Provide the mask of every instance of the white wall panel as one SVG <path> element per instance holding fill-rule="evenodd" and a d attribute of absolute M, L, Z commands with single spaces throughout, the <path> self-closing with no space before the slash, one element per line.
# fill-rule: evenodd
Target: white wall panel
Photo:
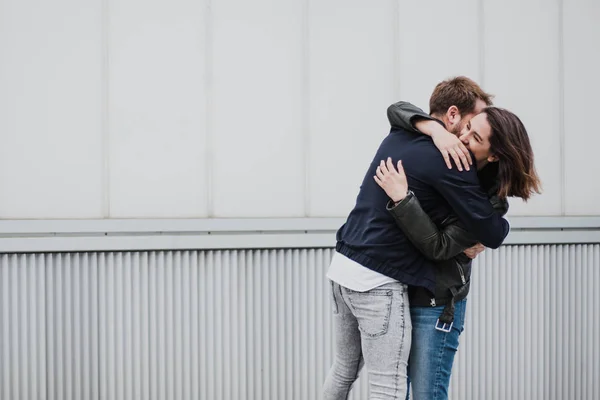
<path fill-rule="evenodd" d="M 388 130 L 385 109 L 392 101 L 408 100 L 427 110 L 430 93 L 437 82 L 458 74 L 470 76 L 497 95 L 496 104 L 514 111 L 523 119 L 531 135 L 544 193 L 526 204 L 513 200 L 510 215 L 599 215 L 600 183 L 589 178 L 600 141 L 584 118 L 600 108 L 596 71 L 600 70 L 600 57 L 595 49 L 600 41 L 600 6 L 596 0 L 534 0 L 499 2 L 479 0 L 412 2 L 380 1 L 377 8 L 360 1 L 272 0 L 124 1 L 98 0 L 87 2 L 60 0 L 51 5 L 35 0 L 2 0 L 0 8 L 0 218 L 88 218 L 323 217 L 344 216 L 352 206 L 368 162 Z"/>
<path fill-rule="evenodd" d="M 300 0 L 219 0 L 212 4 L 212 73 L 210 133 L 213 145 L 212 204 L 213 215 L 217 217 L 272 217 L 283 216 L 296 217 L 305 215 L 305 178 L 306 92 L 305 46 L 306 42 L 306 5 Z"/>
<path fill-rule="evenodd" d="M 387 106 L 398 99 L 395 43 L 396 39 L 397 7 L 393 1 L 381 1 L 376 8 L 370 3 L 355 0 L 349 1 L 338 0 L 329 2 L 309 1 L 310 64 L 309 87 L 310 96 L 309 133 L 308 186 L 309 216 L 345 216 L 354 205 L 360 184 L 380 142 L 390 132 L 386 114 Z"/>
<path fill-rule="evenodd" d="M 459 0 L 455 1 L 433 0 L 431 1 L 401 1 L 399 9 L 399 46 L 400 100 L 410 101 L 429 112 L 429 98 L 436 84 L 445 79 L 458 75 L 464 75 L 479 82 L 480 77 L 480 22 L 480 0 Z"/>
<path fill-rule="evenodd" d="M 71 0 L 59 0 L 55 2 L 4 0 L 0 2 L 0 135 L 0 185 L 2 192 L 0 199 L 0 218 L 94 218 L 102 216 L 102 187 L 103 175 L 101 69 L 102 65 L 101 0 L 86 2 Z"/>
<path fill-rule="evenodd" d="M 562 190 L 561 137 L 562 111 L 561 106 L 559 5 L 558 1 L 526 0 L 513 0 L 498 2 L 489 0 L 484 2 L 484 77 L 485 89 L 496 95 L 495 105 L 508 109 L 518 115 L 527 128 L 533 147 L 537 169 L 543 183 L 543 194 L 535 196 L 526 203 L 516 199 L 511 201 L 510 215 L 561 215 Z"/>
<path fill-rule="evenodd" d="M 110 217 L 186 217 L 207 215 L 207 191 L 205 59 L 205 2 L 186 0 L 162 1 L 122 0 L 108 2 L 108 70 L 110 174 Z"/>
<path fill-rule="evenodd" d="M 600 137 L 593 122 L 600 107 L 600 82 L 597 75 L 600 70 L 600 53 L 598 49 L 600 45 L 600 3 L 595 0 L 564 0 L 563 4 L 564 78 L 564 113 L 565 135 L 564 151 L 565 180 L 563 189 L 565 193 L 565 210 L 568 215 L 598 215 L 600 211 L 600 180 L 596 177 L 598 169 L 597 163 L 600 146 Z"/>

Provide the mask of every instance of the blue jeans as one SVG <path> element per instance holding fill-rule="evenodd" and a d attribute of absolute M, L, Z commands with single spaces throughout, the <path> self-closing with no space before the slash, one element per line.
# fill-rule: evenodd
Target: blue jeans
<path fill-rule="evenodd" d="M 411 398 L 415 400 L 448 400 L 448 390 L 453 362 L 459 343 L 459 337 L 463 330 L 466 307 L 466 299 L 456 302 L 453 326 L 450 332 L 444 332 L 436 329 L 436 323 L 445 306 L 431 307 L 410 307 L 411 317 L 413 328 L 413 336 L 408 369 Z"/>
<path fill-rule="evenodd" d="M 405 399 L 407 392 L 407 369 L 411 336 L 411 329 L 407 286 L 398 282 L 386 284 L 365 292 L 354 291 L 332 282 L 333 308 L 335 327 L 335 359 L 323 386 L 323 400 L 346 400 L 363 362 L 367 368 L 370 394 L 370 399 Z"/>

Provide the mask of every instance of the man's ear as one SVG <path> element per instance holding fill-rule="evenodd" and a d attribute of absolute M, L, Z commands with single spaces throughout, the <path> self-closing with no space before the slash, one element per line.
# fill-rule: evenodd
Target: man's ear
<path fill-rule="evenodd" d="M 451 126 L 458 126 L 462 118 L 460 113 L 458 107 L 457 107 L 453 105 L 452 106 L 448 108 L 446 115 L 447 119 Z"/>

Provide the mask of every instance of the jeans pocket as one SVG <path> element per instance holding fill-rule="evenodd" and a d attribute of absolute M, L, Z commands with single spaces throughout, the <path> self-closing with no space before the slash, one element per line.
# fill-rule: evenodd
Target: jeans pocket
<path fill-rule="evenodd" d="M 361 333 L 368 337 L 377 337 L 387 334 L 390 319 L 393 294 L 393 290 L 376 289 L 365 292 L 361 292 L 349 291 L 348 298 L 354 315 L 358 322 Z"/>

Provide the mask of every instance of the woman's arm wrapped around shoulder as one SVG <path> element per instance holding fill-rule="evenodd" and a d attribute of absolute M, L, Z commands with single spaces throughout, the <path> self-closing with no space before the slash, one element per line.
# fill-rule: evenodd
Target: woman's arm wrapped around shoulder
<path fill-rule="evenodd" d="M 408 102 L 401 101 L 388 106 L 387 113 L 388 119 L 392 128 L 398 128 L 408 130 L 408 131 L 419 132 L 414 123 L 417 121 L 424 119 L 435 121 L 435 119 L 418 107 Z"/>
<path fill-rule="evenodd" d="M 445 161 L 448 168 L 452 169 L 452 159 L 460 171 L 464 169 L 469 170 L 472 163 L 472 158 L 469 152 L 457 136 L 447 130 L 441 121 L 431 116 L 418 107 L 408 102 L 400 101 L 389 106 L 387 110 L 388 119 L 392 128 L 401 129 L 411 132 L 418 132 L 431 137 L 434 143 L 441 153 Z"/>

